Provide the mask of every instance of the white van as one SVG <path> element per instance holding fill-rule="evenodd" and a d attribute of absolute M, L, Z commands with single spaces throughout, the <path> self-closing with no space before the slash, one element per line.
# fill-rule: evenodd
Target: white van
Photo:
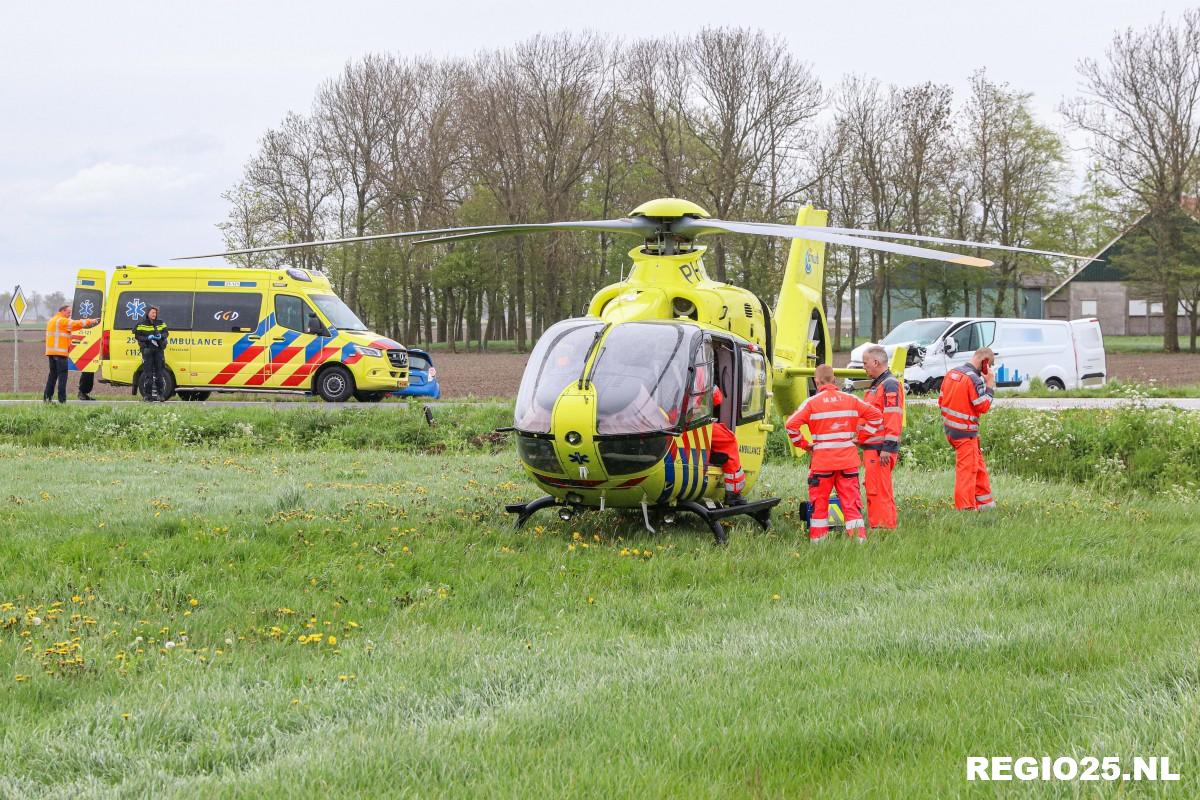
<path fill-rule="evenodd" d="M 1005 318 L 948 318 L 913 319 L 896 327 L 881 342 L 890 355 L 901 345 L 909 347 L 904 379 L 910 393 L 938 392 L 943 377 L 949 370 L 966 362 L 979 347 L 991 347 L 996 354 L 997 389 L 1028 390 L 1032 379 L 1039 378 L 1048 388 L 1057 390 L 1105 385 L 1106 362 L 1099 322 L 1093 318 L 1070 321 Z M 849 366 L 861 368 L 866 343 L 852 350 Z"/>

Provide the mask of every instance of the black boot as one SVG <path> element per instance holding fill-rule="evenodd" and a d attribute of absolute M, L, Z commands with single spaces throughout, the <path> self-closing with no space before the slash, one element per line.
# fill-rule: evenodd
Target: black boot
<path fill-rule="evenodd" d="M 740 493 L 732 492 L 727 490 L 725 496 L 724 505 L 729 506 L 741 506 L 746 504 L 746 500 Z"/>
<path fill-rule="evenodd" d="M 89 394 L 85 392 L 78 392 L 78 399 L 81 401 L 95 401 L 95 398 Z"/>

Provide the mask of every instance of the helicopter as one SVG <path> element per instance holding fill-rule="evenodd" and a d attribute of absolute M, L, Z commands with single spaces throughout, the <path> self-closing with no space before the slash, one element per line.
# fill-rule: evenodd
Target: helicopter
<path fill-rule="evenodd" d="M 696 203 L 676 198 L 659 198 L 642 204 L 620 219 L 444 228 L 243 249 L 189 258 L 240 255 L 318 245 L 401 238 L 415 239 L 415 244 L 442 244 L 493 236 L 564 230 L 628 234 L 644 240 L 628 252 L 633 265 L 624 279 L 596 291 L 584 316 L 561 320 L 545 330 L 532 350 L 518 390 L 512 427 L 520 460 L 529 478 L 546 494 L 533 500 L 505 506 L 519 528 L 538 511 L 554 507 L 565 522 L 586 509 L 640 509 L 645 527 L 652 533 L 651 511 L 669 523 L 680 510 L 700 516 L 719 544 L 728 541 L 723 520 L 744 514 L 767 530 L 778 497 L 727 505 L 719 460 L 711 450 L 714 424 L 721 423 L 736 434 L 747 494 L 761 475 L 768 434 L 773 430 L 767 401 L 785 418 L 810 395 L 815 367 L 832 362 L 832 348 L 823 306 L 824 246 L 831 243 L 985 268 L 991 260 L 902 243 L 906 240 L 1079 258 L 1063 253 L 908 234 L 828 227 L 828 212 L 806 204 L 797 211 L 796 225 L 718 220 Z M 700 236 L 732 233 L 790 238 L 789 255 L 775 309 L 746 288 L 715 281 L 706 273 Z M 867 378 L 861 369 L 836 369 L 837 377 Z M 893 369 L 903 374 L 905 351 L 893 355 Z"/>

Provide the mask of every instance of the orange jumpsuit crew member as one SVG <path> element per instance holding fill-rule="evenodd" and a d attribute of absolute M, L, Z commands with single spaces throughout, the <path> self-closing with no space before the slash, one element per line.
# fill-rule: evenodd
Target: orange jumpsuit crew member
<path fill-rule="evenodd" d="M 745 487 L 746 478 L 740 462 L 740 458 L 736 436 L 732 430 L 718 419 L 712 426 L 710 449 L 712 453 L 719 453 L 725 456 L 721 466 L 723 472 L 726 492 L 725 505 L 744 505 L 746 501 L 742 495 Z M 714 387 L 713 394 L 714 417 L 719 414 L 719 408 L 725 399 L 719 387 Z"/>
<path fill-rule="evenodd" d="M 836 388 L 833 367 L 824 363 L 816 368 L 814 377 L 818 390 L 787 419 L 785 428 L 793 445 L 811 452 L 809 475 L 809 498 L 811 505 L 809 528 L 810 541 L 816 543 L 824 540 L 829 530 L 828 510 L 830 491 L 836 489 L 845 519 L 846 532 L 860 543 L 866 542 L 866 532 L 862 515 L 859 485 L 859 456 L 856 446 L 882 430 L 883 416 L 878 409 Z M 800 431 L 806 424 L 813 436 L 810 444 Z"/>
<path fill-rule="evenodd" d="M 981 348 L 975 352 L 969 362 L 949 371 L 944 378 L 938 403 L 941 411 L 945 433 L 956 454 L 955 507 L 961 510 L 987 510 L 995 507 L 989 476 L 979 443 L 979 423 L 981 416 L 989 411 L 994 396 L 995 374 L 990 368 L 996 358 L 991 348 Z"/>
<path fill-rule="evenodd" d="M 72 344 L 70 334 L 75 331 L 98 324 L 98 319 L 72 320 L 70 316 L 71 305 L 63 304 L 47 323 L 45 335 L 45 354 L 48 359 L 49 371 L 43 397 L 45 403 L 52 402 L 56 387 L 59 403 L 66 403 L 66 387 L 69 368 L 68 359 Z"/>
<path fill-rule="evenodd" d="M 903 426 L 905 397 L 902 383 L 889 370 L 887 352 L 882 346 L 874 345 L 867 348 L 864 354 L 863 364 L 866 371 L 873 380 L 864 397 L 865 402 L 880 410 L 883 416 L 882 431 L 868 438 L 863 446 L 863 454 L 868 521 L 871 528 L 897 528 L 898 517 L 893 488 L 892 472 L 897 462 Z"/>

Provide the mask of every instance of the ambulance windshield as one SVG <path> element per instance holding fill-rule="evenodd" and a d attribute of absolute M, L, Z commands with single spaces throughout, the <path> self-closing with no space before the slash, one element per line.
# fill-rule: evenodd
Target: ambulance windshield
<path fill-rule="evenodd" d="M 332 327 L 340 330 L 355 331 L 364 331 L 368 328 L 345 303 L 335 295 L 313 294 L 307 296 L 312 299 L 329 321 Z"/>
<path fill-rule="evenodd" d="M 528 360 L 519 390 L 514 412 L 514 425 L 518 430 L 533 433 L 546 433 L 550 431 L 552 411 L 559 396 L 569 383 L 581 377 L 587 354 L 596 336 L 604 327 L 603 323 L 593 320 L 570 319 L 557 323 L 543 333 Z"/>
<path fill-rule="evenodd" d="M 602 343 L 591 378 L 597 393 L 597 433 L 601 435 L 650 433 L 670 429 L 677 425 L 688 373 L 689 358 L 696 339 L 702 335 L 699 329 L 688 325 L 644 323 L 624 323 L 614 327 Z"/>

